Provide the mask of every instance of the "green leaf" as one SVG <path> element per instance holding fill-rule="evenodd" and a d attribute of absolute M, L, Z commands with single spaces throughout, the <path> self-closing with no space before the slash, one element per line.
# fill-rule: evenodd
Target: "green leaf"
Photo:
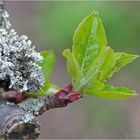
<path fill-rule="evenodd" d="M 80 81 L 78 80 L 80 80 L 79 77 L 80 71 L 79 64 L 78 64 L 76 59 L 74 55 L 73 55 L 69 49 L 65 49 L 67 50 L 64 50 L 63 55 L 66 57 L 67 61 L 67 69 L 68 73 L 72 80 L 72 84 L 73 82 L 75 86 L 79 86 L 78 85 Z"/>
<path fill-rule="evenodd" d="M 103 79 L 108 79 L 112 77 L 113 74 L 121 69 L 122 67 L 131 62 L 138 57 L 138 55 L 134 55 L 125 53 L 122 53 L 118 52 L 120 53 L 115 53 L 114 56 L 114 64 L 110 65 L 113 66 L 109 69 L 107 74 L 105 78 Z"/>
<path fill-rule="evenodd" d="M 42 95 L 46 93 L 51 85 L 50 81 L 49 83 L 49 78 L 52 71 L 53 65 L 55 61 L 55 59 L 53 51 L 45 51 L 41 53 L 42 58 L 43 56 L 43 61 L 40 63 L 36 63 L 42 68 L 44 75 L 45 79 L 45 83 L 41 89 L 41 90 L 40 92 L 36 92 L 29 94 L 33 97 L 37 97 Z"/>
<path fill-rule="evenodd" d="M 126 88 L 120 88 L 116 87 L 106 86 L 105 85 L 106 80 L 112 77 L 114 73 L 121 69 L 124 66 L 134 60 L 134 59 L 138 56 L 125 53 L 115 53 L 111 48 L 107 46 L 106 34 L 101 21 L 98 14 L 95 12 L 86 17 L 79 25 L 74 34 L 73 39 L 72 53 L 71 54 L 70 50 L 65 50 L 63 53 L 67 60 L 67 70 L 72 80 L 72 83 L 74 87 L 73 90 L 76 91 L 81 92 L 85 94 L 93 95 L 105 98 L 110 98 L 114 99 L 125 98 L 130 97 L 134 95 L 134 91 L 130 90 Z"/>
<path fill-rule="evenodd" d="M 94 76 L 94 80 L 97 73 L 101 66 L 104 61 L 104 60 L 107 55 L 103 50 L 107 51 L 108 50 L 104 47 L 108 45 L 107 44 L 106 35 L 100 19 L 98 15 L 98 13 L 94 12 L 93 13 L 84 19 L 81 23 L 76 30 L 74 34 L 73 41 L 72 52 L 79 64 L 80 68 L 80 76 L 81 82 L 79 86 L 78 85 L 73 89 L 78 90 L 83 86 L 90 81 Z M 91 74 L 92 72 L 92 76 Z M 104 57 L 101 57 L 102 56 Z"/>
<path fill-rule="evenodd" d="M 55 59 L 53 51 L 45 51 L 41 53 L 41 56 L 45 59 L 40 63 L 37 64 L 42 68 L 46 81 L 47 80 L 48 80 L 52 71 L 53 65 L 55 61 Z"/>
<path fill-rule="evenodd" d="M 105 60 L 103 65 L 102 66 L 98 75 L 97 80 L 101 81 L 99 82 L 104 82 L 107 78 L 108 74 L 110 70 L 114 64 L 115 62 L 114 58 L 114 54 L 115 54 L 112 49 L 109 49 L 108 54 L 108 55 Z"/>
<path fill-rule="evenodd" d="M 41 89 L 41 91 L 37 92 L 30 93 L 29 96 L 36 98 L 39 96 L 41 96 L 47 93 L 48 89 L 51 87 L 51 83 L 48 81 L 46 81 L 44 85 Z"/>
<path fill-rule="evenodd" d="M 95 59 L 92 64 L 88 66 L 88 70 L 87 74 L 82 77 L 80 81 L 81 81 L 80 84 L 81 89 L 82 87 L 91 84 L 89 83 L 93 83 L 93 81 L 97 81 L 101 70 L 102 66 L 105 62 L 105 61 L 109 54 L 110 50 L 110 49 L 106 47 L 102 47 L 100 52 L 99 54 Z M 92 84 L 91 86 L 93 86 Z"/>
<path fill-rule="evenodd" d="M 109 85 L 105 86 L 104 87 L 102 90 L 86 89 L 83 91 L 85 94 L 93 95 L 97 97 L 105 98 L 110 99 L 124 99 L 132 97 L 136 95 L 134 90 L 131 90 L 127 88 L 123 87 L 118 87 L 108 86 Z"/>
<path fill-rule="evenodd" d="M 84 19 L 79 25 L 74 34 L 73 41 L 72 51 L 76 58 L 79 64 L 79 65 L 83 67 L 83 71 L 86 71 L 86 66 L 90 65 L 95 58 L 98 54 L 101 47 L 106 46 L 107 46 L 107 44 L 106 35 L 100 19 L 97 12 L 93 12 L 93 13 Z M 92 53 L 93 52 L 95 53 Z"/>
<path fill-rule="evenodd" d="M 124 53 L 116 53 L 112 51 L 114 50 L 111 50 L 110 53 L 105 61 L 105 62 L 102 67 L 100 73 L 99 80 L 103 82 L 108 79 L 112 77 L 113 74 L 121 69 L 122 67 L 131 62 L 138 57 L 137 55 L 133 55 Z"/>

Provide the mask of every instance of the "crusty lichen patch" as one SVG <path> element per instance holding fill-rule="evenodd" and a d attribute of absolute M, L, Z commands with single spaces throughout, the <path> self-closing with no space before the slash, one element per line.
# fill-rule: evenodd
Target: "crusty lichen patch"
<path fill-rule="evenodd" d="M 36 64 L 36 62 L 41 62 L 43 59 L 41 55 L 37 52 L 34 50 L 36 46 L 32 46 L 32 42 L 28 39 L 28 37 L 24 35 L 18 36 L 14 29 L 11 29 L 11 25 L 9 21 L 9 16 L 6 10 L 0 12 L 0 20 L 2 21 L 0 27 L 0 87 L 4 86 L 9 89 L 7 90 L 12 90 L 31 93 L 30 92 L 40 91 L 42 86 L 43 86 L 45 81 L 43 73 L 41 67 Z M 6 87 L 5 85 L 6 82 Z"/>

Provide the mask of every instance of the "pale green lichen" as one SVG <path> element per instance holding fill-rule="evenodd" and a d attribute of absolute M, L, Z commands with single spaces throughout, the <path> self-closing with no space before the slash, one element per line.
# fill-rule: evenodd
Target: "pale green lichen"
<path fill-rule="evenodd" d="M 6 82 L 6 88 L 7 86 L 8 90 L 12 90 L 31 93 L 30 92 L 40 91 L 42 86 L 44 85 L 45 79 L 42 70 L 42 68 L 35 63 L 37 62 L 41 62 L 43 59 L 41 55 L 37 52 L 34 50 L 36 46 L 32 46 L 32 42 L 28 39 L 28 37 L 24 35 L 18 36 L 14 29 L 11 29 L 11 25 L 9 21 L 9 16 L 7 12 L 8 11 L 2 10 L 4 11 L 0 11 L 0 20 L 2 21 L 0 27 L 0 86 L 2 87 L 4 82 L 5 84 Z"/>

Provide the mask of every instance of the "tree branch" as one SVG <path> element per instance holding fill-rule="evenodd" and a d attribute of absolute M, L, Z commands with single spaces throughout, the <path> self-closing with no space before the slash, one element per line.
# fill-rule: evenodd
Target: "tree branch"
<path fill-rule="evenodd" d="M 68 104 L 73 102 L 79 99 L 80 98 L 82 98 L 82 95 L 78 93 L 74 92 L 72 92 L 72 86 L 70 85 L 58 91 L 56 88 L 49 89 L 47 95 L 41 97 L 36 99 L 32 98 L 27 99 L 24 101 L 18 104 L 11 103 L 6 101 L 7 100 L 0 100 L 0 113 L 1 111 L 0 118 L 0 138 L 7 139 L 37 139 L 38 135 L 39 137 L 40 130 L 39 132 L 40 128 L 39 121 L 38 122 L 37 116 L 42 114 L 46 111 L 50 109 L 58 108 L 67 106 Z M 51 93 L 51 97 L 50 95 Z"/>
<path fill-rule="evenodd" d="M 47 95 L 36 99 L 32 98 L 34 99 L 28 99 L 18 104 L 18 106 L 27 112 L 28 112 L 35 116 L 41 115 L 46 111 L 50 109 L 65 107 L 66 106 L 70 103 L 74 102 L 80 98 L 82 98 L 82 95 L 81 94 L 76 92 L 72 92 L 72 85 L 69 85 L 64 88 L 58 91 L 56 88 L 53 88 L 49 89 Z"/>
<path fill-rule="evenodd" d="M 7 102 L 3 100 L 0 100 L 0 134 L 0 138 L 3 139 L 36 139 L 39 135 L 40 125 L 38 119 L 36 118 L 31 114 L 25 111 L 18 106 L 14 104 Z"/>

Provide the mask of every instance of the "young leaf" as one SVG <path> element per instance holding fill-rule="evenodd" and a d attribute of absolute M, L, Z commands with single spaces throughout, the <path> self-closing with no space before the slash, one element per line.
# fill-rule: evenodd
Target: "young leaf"
<path fill-rule="evenodd" d="M 53 65 L 55 61 L 55 59 L 53 51 L 45 51 L 41 53 L 42 58 L 43 56 L 43 61 L 40 63 L 36 63 L 42 68 L 44 75 L 45 79 L 45 83 L 42 88 L 40 92 L 31 93 L 30 95 L 35 97 L 40 96 L 46 93 L 49 88 L 51 85 L 50 81 L 49 83 L 49 78 L 52 71 Z"/>
<path fill-rule="evenodd" d="M 110 49 L 106 47 L 102 47 L 99 54 L 98 55 L 95 59 L 89 67 L 88 65 L 88 70 L 86 74 L 86 75 L 83 76 L 80 81 L 81 81 L 80 83 L 80 87 L 81 87 L 85 86 L 93 81 L 98 81 L 98 77 L 100 73 L 99 73 L 101 70 L 102 65 L 104 64 L 106 59 L 107 59 L 108 55 L 109 55 Z"/>
<path fill-rule="evenodd" d="M 107 45 L 106 35 L 100 19 L 98 15 L 98 13 L 94 12 L 93 13 L 84 19 L 79 25 L 74 34 L 73 41 L 72 51 L 76 58 L 80 66 L 84 65 L 85 62 L 85 67 L 87 62 L 88 64 L 86 65 L 90 65 L 99 52 L 99 49 L 104 46 L 108 46 Z M 92 53 L 93 52 L 95 53 Z"/>
<path fill-rule="evenodd" d="M 75 91 L 81 92 L 85 94 L 93 95 L 105 98 L 115 98 L 117 99 L 126 98 L 130 97 L 134 95 L 134 91 L 130 90 L 126 88 L 117 88 L 105 85 L 105 81 L 110 78 L 113 74 L 119 70 L 124 66 L 134 60 L 134 59 L 138 56 L 125 53 L 116 53 L 109 47 L 107 45 L 106 35 L 101 21 L 98 14 L 95 11 L 91 14 L 82 21 L 76 30 L 74 34 L 73 40 L 72 53 L 70 51 L 66 50 L 65 50 L 63 54 L 67 59 L 67 69 L 69 74 L 72 79 L 73 89 Z"/>
<path fill-rule="evenodd" d="M 52 71 L 53 65 L 55 61 L 55 59 L 53 51 L 45 51 L 41 53 L 42 58 L 43 56 L 43 60 L 40 64 L 39 62 L 38 64 L 42 69 L 46 80 L 48 80 Z"/>
<path fill-rule="evenodd" d="M 30 93 L 29 96 L 36 98 L 43 95 L 47 93 L 48 89 L 51 87 L 51 83 L 48 81 L 47 80 L 41 89 L 41 91 L 37 92 Z"/>
<path fill-rule="evenodd" d="M 112 66 L 108 71 L 108 72 L 104 78 L 105 80 L 109 78 L 111 78 L 111 77 L 115 72 L 119 71 L 122 67 L 131 62 L 138 57 L 137 55 L 133 55 L 125 53 L 122 53 L 118 52 L 120 53 L 114 53 L 114 64 L 112 64 Z"/>
<path fill-rule="evenodd" d="M 134 90 L 131 90 L 127 88 L 123 87 L 116 87 L 108 86 L 109 85 L 105 86 L 104 87 L 102 90 L 86 89 L 83 91 L 85 94 L 93 95 L 97 97 L 100 97 L 110 99 L 122 99 L 129 98 L 135 95 L 136 95 Z"/>
<path fill-rule="evenodd" d="M 72 51 L 80 66 L 80 70 L 81 84 L 78 86 L 77 84 L 77 88 L 75 85 L 74 88 L 75 90 L 79 90 L 79 88 L 83 86 L 91 80 L 93 79 L 90 77 L 94 77 L 95 79 L 95 76 L 100 68 L 102 63 L 103 63 L 104 59 L 107 55 L 107 54 L 102 51 L 103 49 L 106 51 L 107 49 L 103 47 L 107 46 L 107 42 L 105 32 L 100 19 L 98 15 L 98 13 L 94 12 L 93 13 L 84 19 L 78 27 L 74 34 L 73 41 Z M 101 57 L 99 56 L 103 55 L 105 56 Z M 93 70 L 91 69 L 95 68 L 95 70 Z M 91 72 L 92 74 L 92 75 L 90 74 Z M 100 63 L 101 61 L 101 65 Z"/>
<path fill-rule="evenodd" d="M 74 86 L 78 86 L 78 85 L 80 81 L 79 82 L 80 78 L 79 80 L 80 76 L 79 78 L 80 74 L 79 76 L 80 72 L 80 68 L 78 63 L 75 57 L 71 52 L 69 49 L 65 49 L 67 50 L 64 50 L 63 55 L 66 57 L 67 61 L 67 69 L 68 73 L 72 80 L 72 84 L 74 84 Z"/>

